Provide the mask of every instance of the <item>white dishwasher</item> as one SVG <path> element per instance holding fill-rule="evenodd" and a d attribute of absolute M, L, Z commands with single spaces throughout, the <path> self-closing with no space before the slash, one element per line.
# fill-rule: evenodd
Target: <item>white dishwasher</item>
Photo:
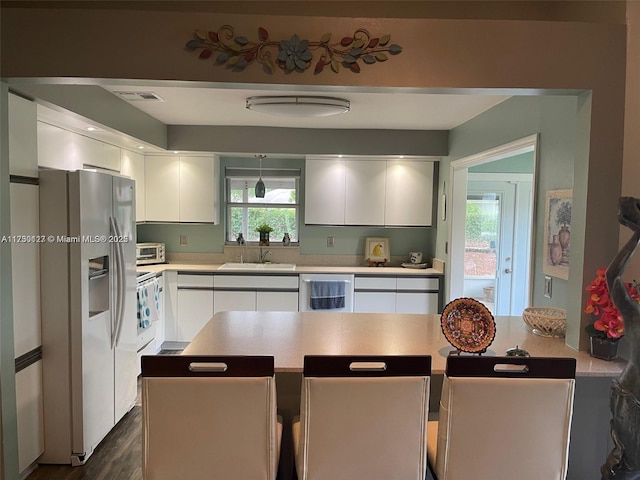
<path fill-rule="evenodd" d="M 310 311 L 331 313 L 334 312 L 353 312 L 354 282 L 354 274 L 300 274 L 299 279 L 299 312 L 306 312 Z M 311 306 L 311 281 L 331 281 L 344 282 L 345 301 L 343 308 L 319 309 L 313 309 Z"/>

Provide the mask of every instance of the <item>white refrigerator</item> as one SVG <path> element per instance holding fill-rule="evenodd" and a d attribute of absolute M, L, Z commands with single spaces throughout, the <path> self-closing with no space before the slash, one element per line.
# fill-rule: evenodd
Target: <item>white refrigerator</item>
<path fill-rule="evenodd" d="M 134 182 L 130 179 L 88 170 L 72 171 L 40 171 L 41 282 L 43 354 L 43 384 L 45 451 L 39 462 L 82 465 L 110 430 L 134 405 L 137 392 L 136 359 L 137 336 L 136 319 L 135 197 Z"/>

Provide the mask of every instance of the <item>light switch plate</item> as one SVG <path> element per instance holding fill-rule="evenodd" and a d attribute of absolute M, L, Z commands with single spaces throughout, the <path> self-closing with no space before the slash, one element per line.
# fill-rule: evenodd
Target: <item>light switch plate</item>
<path fill-rule="evenodd" d="M 552 298 L 552 277 L 550 276 L 545 275 L 544 280 L 544 296 L 547 298 Z"/>

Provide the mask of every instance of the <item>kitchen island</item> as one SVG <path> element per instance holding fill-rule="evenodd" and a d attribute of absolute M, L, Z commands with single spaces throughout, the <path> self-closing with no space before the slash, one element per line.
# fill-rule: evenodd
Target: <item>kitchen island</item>
<path fill-rule="evenodd" d="M 275 362 L 278 404 L 278 409 L 284 420 L 284 431 L 280 478 L 289 478 L 293 467 L 290 432 L 291 418 L 299 412 L 302 367 L 305 354 L 339 355 L 344 354 L 428 354 L 432 356 L 432 375 L 430 412 L 437 412 L 446 359 L 453 349 L 441 333 L 439 315 L 379 314 L 301 312 L 219 312 L 212 318 L 185 349 L 183 354 L 200 355 L 274 355 Z M 593 358 L 586 352 L 579 352 L 565 345 L 564 339 L 541 337 L 530 333 L 520 317 L 496 317 L 496 338 L 485 355 L 504 355 L 507 349 L 517 346 L 526 350 L 533 356 L 577 358 L 576 392 L 572 425 L 568 480 L 599 480 L 598 470 L 612 447 L 609 437 L 609 394 L 611 379 L 619 375 L 626 363 L 622 360 L 608 362 Z"/>
<path fill-rule="evenodd" d="M 276 372 L 302 372 L 304 354 L 344 355 L 369 354 L 404 355 L 428 354 L 432 356 L 432 374 L 444 374 L 446 358 L 453 349 L 441 333 L 440 315 L 337 313 L 301 312 L 219 312 L 211 319 L 186 348 L 185 354 L 251 355 L 264 354 L 274 355 Z M 620 374 L 624 365 L 622 360 L 608 362 L 593 358 L 586 352 L 579 352 L 567 346 L 562 338 L 546 338 L 530 333 L 520 317 L 496 317 L 496 336 L 486 355 L 504 355 L 506 350 L 518 346 L 534 356 L 577 358 L 577 376 L 614 377 Z"/>

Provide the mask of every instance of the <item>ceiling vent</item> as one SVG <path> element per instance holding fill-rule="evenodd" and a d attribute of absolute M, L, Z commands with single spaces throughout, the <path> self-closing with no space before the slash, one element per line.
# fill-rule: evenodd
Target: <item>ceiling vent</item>
<path fill-rule="evenodd" d="M 112 92 L 125 100 L 130 101 L 149 101 L 164 102 L 165 100 L 154 92 L 139 92 L 117 91 Z"/>

